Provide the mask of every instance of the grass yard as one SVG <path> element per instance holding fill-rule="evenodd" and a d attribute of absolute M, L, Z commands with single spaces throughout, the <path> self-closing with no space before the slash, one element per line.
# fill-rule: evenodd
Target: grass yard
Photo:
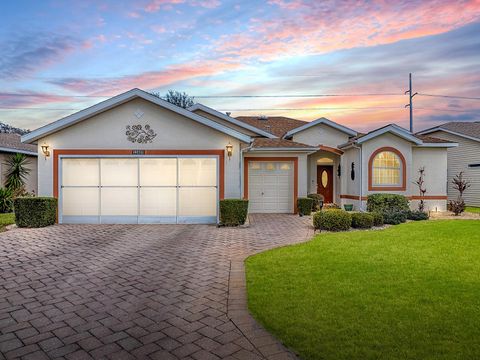
<path fill-rule="evenodd" d="M 471 207 L 467 206 L 465 210 L 467 212 L 475 213 L 479 213 L 480 215 L 480 207 Z"/>
<path fill-rule="evenodd" d="M 297 351 L 303 359 L 479 359 L 480 353 L 480 220 L 440 220 L 407 223 L 379 231 L 367 231 L 321 234 L 308 243 L 271 250 L 248 258 L 246 264 L 249 308 L 255 318 L 287 345 Z"/>
<path fill-rule="evenodd" d="M 8 225 L 15 223 L 15 217 L 14 213 L 1 213 L 0 216 L 0 231 L 3 231 L 5 226 Z"/>

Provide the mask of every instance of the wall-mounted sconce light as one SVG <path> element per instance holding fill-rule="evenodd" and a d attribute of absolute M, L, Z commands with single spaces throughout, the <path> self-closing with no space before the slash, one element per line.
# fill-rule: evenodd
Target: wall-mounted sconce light
<path fill-rule="evenodd" d="M 355 165 L 353 161 L 351 164 L 351 179 L 352 181 L 355 180 Z"/>
<path fill-rule="evenodd" d="M 229 159 L 230 159 L 233 153 L 233 145 L 229 143 L 226 147 L 227 155 Z"/>
<path fill-rule="evenodd" d="M 337 176 L 340 177 L 341 177 L 341 166 L 342 165 L 338 164 L 337 171 Z"/>
<path fill-rule="evenodd" d="M 51 156 L 50 155 L 49 146 L 45 144 L 43 145 L 41 145 L 42 151 L 45 157 Z"/>

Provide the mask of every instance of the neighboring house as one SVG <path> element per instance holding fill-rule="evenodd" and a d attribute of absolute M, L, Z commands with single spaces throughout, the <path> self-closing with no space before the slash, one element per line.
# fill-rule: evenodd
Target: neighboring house
<path fill-rule="evenodd" d="M 457 144 L 428 137 L 417 136 L 395 125 L 389 125 L 365 135 L 323 118 L 310 122 L 280 117 L 262 118 L 245 117 L 234 118 L 198 103 L 189 109 L 183 109 L 138 89 L 134 89 L 35 130 L 21 138 L 25 143 L 37 143 L 39 195 L 59 197 L 59 223 L 214 223 L 218 221 L 218 200 L 226 198 L 248 198 L 250 212 L 295 213 L 297 198 L 312 193 L 321 193 L 327 202 L 354 203 L 357 209 L 365 207 L 366 195 L 376 192 L 394 192 L 418 200 L 418 192 L 413 184 L 418 168 L 426 166 L 427 193 L 425 197 L 428 209 L 444 210 L 446 206 L 447 148 Z"/>
<path fill-rule="evenodd" d="M 16 153 L 21 153 L 27 155 L 28 162 L 26 166 L 30 171 L 30 172 L 26 180 L 25 189 L 29 192 L 37 193 L 37 148 L 35 145 L 25 144 L 21 142 L 21 136 L 13 133 L 0 133 L 0 179 L 1 183 L 0 187 L 4 187 L 6 176 L 8 169 L 7 165 L 5 163 L 9 157 Z"/>
<path fill-rule="evenodd" d="M 452 179 L 461 172 L 464 172 L 464 178 L 469 181 L 471 186 L 464 192 L 464 198 L 467 205 L 480 207 L 480 121 L 474 122 L 451 122 L 421 131 L 420 134 L 425 134 L 453 142 L 458 143 L 459 146 L 448 150 L 448 194 L 449 200 L 455 200 L 458 195 L 458 191 L 453 188 Z"/>

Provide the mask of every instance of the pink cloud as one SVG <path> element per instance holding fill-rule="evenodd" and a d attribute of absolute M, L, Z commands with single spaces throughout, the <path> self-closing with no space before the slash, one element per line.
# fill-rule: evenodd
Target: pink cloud
<path fill-rule="evenodd" d="M 69 102 L 74 100 L 74 98 L 66 96 L 61 96 L 47 93 L 27 91 L 10 93 L 6 92 L 0 92 L 0 106 L 5 107 L 26 107 L 38 105 L 43 105 L 52 103 L 56 103 Z"/>
<path fill-rule="evenodd" d="M 138 12 L 132 11 L 133 12 L 129 12 L 127 15 L 128 17 L 133 18 L 140 18 L 141 16 Z"/>
<path fill-rule="evenodd" d="M 157 33 L 164 33 L 168 30 L 166 28 L 160 25 L 153 25 L 149 28 L 153 31 Z"/>
<path fill-rule="evenodd" d="M 153 13 L 159 11 L 162 7 L 166 6 L 170 6 L 176 4 L 180 4 L 184 2 L 184 0 L 151 0 L 144 8 L 144 10 L 149 13 Z"/>

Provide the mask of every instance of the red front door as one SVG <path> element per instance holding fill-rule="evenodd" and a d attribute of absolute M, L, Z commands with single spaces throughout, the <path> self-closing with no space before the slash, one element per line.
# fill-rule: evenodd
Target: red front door
<path fill-rule="evenodd" d="M 317 168 L 317 193 L 323 195 L 324 199 L 324 203 L 333 203 L 333 166 L 328 166 L 318 165 Z"/>

